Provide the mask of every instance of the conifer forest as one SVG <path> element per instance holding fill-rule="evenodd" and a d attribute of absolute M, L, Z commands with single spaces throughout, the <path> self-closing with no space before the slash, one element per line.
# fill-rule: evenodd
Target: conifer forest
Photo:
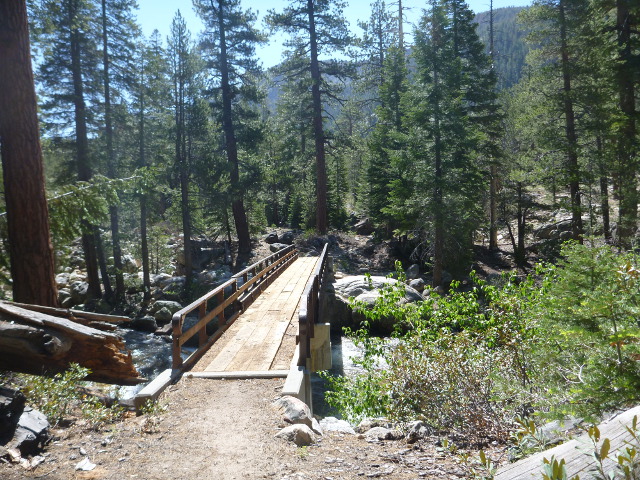
<path fill-rule="evenodd" d="M 374 305 L 352 304 L 364 321 L 347 330 L 364 351 L 360 376 L 334 378 L 326 399 L 347 419 L 381 416 L 399 420 L 422 418 L 436 429 L 505 442 L 516 428 L 526 432 L 529 415 L 599 417 L 603 412 L 640 403 L 640 278 L 638 217 L 640 160 L 640 3 L 635 0 L 533 0 L 530 6 L 493 9 L 475 15 L 463 0 L 425 0 L 414 24 L 406 23 L 402 1 L 373 0 L 354 31 L 347 26 L 343 0 L 292 0 L 260 17 L 240 0 L 192 0 L 203 31 L 191 31 L 177 8 L 167 36 L 141 33 L 136 0 L 0 1 L 0 136 L 4 193 L 0 219 L 2 296 L 13 301 L 60 307 L 56 274 L 79 265 L 87 279 L 85 308 L 135 316 L 154 302 L 154 277 L 163 272 L 184 277 L 177 294 L 183 305 L 203 294 L 200 253 L 204 241 L 222 250 L 236 271 L 253 262 L 256 247 L 270 231 L 293 231 L 299 242 L 327 241 L 340 252 L 340 238 L 365 238 L 364 258 L 385 251 L 384 267 L 349 271 L 347 262 L 334 261 L 337 270 L 403 277 L 415 263 L 425 282 L 422 302 L 403 304 L 402 293 L 389 286 Z M 265 69 L 255 50 L 277 34 L 285 39 L 281 63 Z M 373 334 L 375 323 L 393 317 L 395 344 Z M 501 265 L 489 274 L 479 272 L 483 265 Z M 179 245 L 178 260 L 167 244 Z M 140 274 L 126 270 L 133 260 Z"/>

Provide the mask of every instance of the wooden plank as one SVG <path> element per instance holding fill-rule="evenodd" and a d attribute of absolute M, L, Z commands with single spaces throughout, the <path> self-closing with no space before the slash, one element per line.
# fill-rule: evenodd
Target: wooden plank
<path fill-rule="evenodd" d="M 239 331 L 232 338 L 223 350 L 205 369 L 205 371 L 224 371 L 238 353 L 244 346 L 246 341 L 251 335 L 257 326 L 257 322 L 242 322 Z"/>
<path fill-rule="evenodd" d="M 289 370 L 270 370 L 268 371 L 239 371 L 217 372 L 191 372 L 185 375 L 188 378 L 226 379 L 256 379 L 285 378 L 289 375 Z"/>
<path fill-rule="evenodd" d="M 579 475 L 581 480 L 594 479 L 593 474 L 589 470 L 596 464 L 592 455 L 593 449 L 593 444 L 586 433 L 579 437 L 550 449 L 536 454 L 509 465 L 500 468 L 496 474 L 495 480 L 528 480 L 541 478 L 542 467 L 544 458 L 550 459 L 552 455 L 559 461 L 563 458 L 566 463 L 567 479 Z M 631 437 L 624 427 L 631 425 L 634 416 L 640 417 L 640 405 L 598 425 L 602 441 L 607 437 L 611 443 L 610 451 L 613 452 L 626 446 L 626 442 L 631 441 Z M 611 458 L 604 461 L 605 473 L 614 471 L 616 463 Z"/>
<path fill-rule="evenodd" d="M 172 371 L 171 369 L 167 369 L 162 372 L 151 382 L 138 392 L 134 398 L 134 405 L 137 411 L 149 401 L 155 401 L 163 391 L 167 388 L 169 384 L 179 376 L 180 371 Z"/>
<path fill-rule="evenodd" d="M 252 355 L 245 357 L 245 363 L 243 363 L 243 368 L 249 370 L 269 370 L 276 354 L 282 342 L 283 338 L 289 324 L 288 320 L 283 322 L 278 322 L 270 328 L 260 344 L 253 348 Z"/>
<path fill-rule="evenodd" d="M 296 310 L 301 297 L 302 293 L 310 275 L 309 265 L 307 264 L 306 274 L 299 274 L 296 280 L 296 284 L 292 290 L 288 292 L 290 295 L 282 295 L 273 307 L 274 310 L 284 310 L 287 305 L 291 307 Z M 295 306 L 290 305 L 295 302 Z"/>

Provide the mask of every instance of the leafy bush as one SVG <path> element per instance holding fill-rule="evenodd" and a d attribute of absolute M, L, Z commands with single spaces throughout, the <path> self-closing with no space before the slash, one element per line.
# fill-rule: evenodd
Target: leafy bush
<path fill-rule="evenodd" d="M 638 301 L 640 297 L 640 275 L 634 254 L 617 254 L 609 246 L 597 247 L 567 243 L 562 250 L 563 258 L 556 267 L 540 266 L 535 275 L 524 278 L 505 276 L 500 287 L 489 285 L 471 274 L 472 287 L 462 292 L 454 281 L 450 295 L 442 296 L 432 291 L 422 303 L 403 304 L 399 301 L 404 295 L 404 285 L 387 285 L 373 307 L 353 302 L 353 308 L 367 317 L 360 330 L 348 333 L 363 350 L 363 357 L 359 362 L 365 371 L 354 377 L 331 380 L 333 391 L 327 397 L 329 403 L 351 420 L 382 415 L 398 420 L 423 419 L 439 430 L 454 432 L 477 438 L 506 438 L 516 419 L 534 414 L 559 418 L 571 414 L 593 418 L 607 410 L 640 400 L 640 347 L 638 343 Z M 395 340 L 387 341 L 369 336 L 369 326 L 381 318 L 396 318 Z"/>
<path fill-rule="evenodd" d="M 18 375 L 17 380 L 29 403 L 44 414 L 50 422 L 55 425 L 71 416 L 75 408 L 79 407 L 83 418 L 87 419 L 89 428 L 97 430 L 107 424 L 112 423 L 121 418 L 124 411 L 119 405 L 108 407 L 102 404 L 97 398 L 83 394 L 81 387 L 83 379 L 90 373 L 89 369 L 82 367 L 77 364 L 71 364 L 68 370 L 63 373 L 59 373 L 52 377 L 24 375 Z"/>
<path fill-rule="evenodd" d="M 63 373 L 56 374 L 53 378 L 41 376 L 35 376 L 19 375 L 20 381 L 25 384 L 22 389 L 30 404 L 42 412 L 52 423 L 57 423 L 69 416 L 73 408 L 80 399 L 79 382 L 83 380 L 91 371 L 76 364 L 71 364 L 70 368 Z"/>
<path fill-rule="evenodd" d="M 533 281 L 517 282 L 515 277 L 506 278 L 505 287 L 498 289 L 474 277 L 476 286 L 469 292 L 456 291 L 444 298 L 432 292 L 423 303 L 407 304 L 398 303 L 404 295 L 403 283 L 386 285 L 372 309 L 355 303 L 353 307 L 367 318 L 358 332 L 349 332 L 364 352 L 361 364 L 365 372 L 359 376 L 334 380 L 328 402 L 352 420 L 367 416 L 385 415 L 398 420 L 423 419 L 439 430 L 453 431 L 481 437 L 506 438 L 514 411 L 525 409 L 531 396 L 527 388 L 531 382 L 528 363 L 535 329 L 525 320 L 524 313 L 538 298 L 540 289 L 534 288 Z M 369 325 L 380 318 L 393 315 L 402 329 L 395 332 L 396 341 L 391 343 L 369 336 Z M 402 279 L 400 270 L 397 275 Z"/>

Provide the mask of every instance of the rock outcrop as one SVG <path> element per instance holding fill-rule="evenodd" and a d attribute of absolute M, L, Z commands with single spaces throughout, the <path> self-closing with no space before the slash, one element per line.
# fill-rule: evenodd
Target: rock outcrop
<path fill-rule="evenodd" d="M 325 294 L 324 315 L 327 321 L 331 321 L 332 329 L 340 331 L 344 326 L 357 327 L 364 317 L 360 314 L 353 312 L 348 299 L 353 298 L 358 301 L 372 306 L 380 296 L 382 287 L 399 283 L 396 279 L 378 276 L 371 276 L 371 283 L 363 276 L 350 276 L 339 279 L 332 283 L 328 283 L 325 287 Z M 394 330 L 396 322 L 395 318 L 386 318 L 371 326 L 375 333 L 388 334 Z M 420 301 L 425 299 L 417 290 L 405 285 L 405 297 L 400 301 L 403 303 Z"/>

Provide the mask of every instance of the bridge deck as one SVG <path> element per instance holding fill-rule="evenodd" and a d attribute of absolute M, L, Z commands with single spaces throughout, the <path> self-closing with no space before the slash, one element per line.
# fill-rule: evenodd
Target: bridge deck
<path fill-rule="evenodd" d="M 193 367 L 192 372 L 228 372 L 281 370 L 288 369 L 296 346 L 297 322 L 299 307 L 304 288 L 316 265 L 318 257 L 300 257 L 284 270 L 228 329 Z"/>

